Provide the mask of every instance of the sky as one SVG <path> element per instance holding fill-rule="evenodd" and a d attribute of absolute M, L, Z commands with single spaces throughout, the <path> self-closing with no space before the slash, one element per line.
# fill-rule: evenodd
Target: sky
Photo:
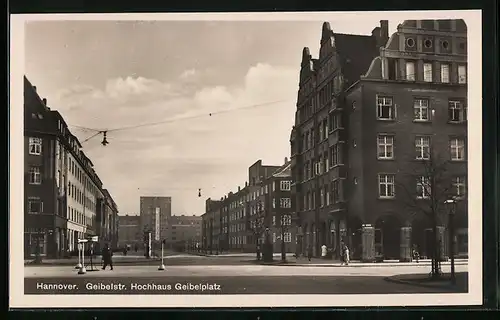
<path fill-rule="evenodd" d="M 293 125 L 302 51 L 303 47 L 309 47 L 313 56 L 317 58 L 323 21 L 71 21 L 28 21 L 25 30 L 25 73 L 42 98 L 47 98 L 49 107 L 61 113 L 75 135 L 82 141 L 99 130 L 108 130 L 107 137 L 110 144 L 103 148 L 101 135 L 82 143 L 84 151 L 94 164 L 96 171 L 118 205 L 120 214 L 138 214 L 140 196 L 172 196 L 172 214 L 202 215 L 206 198 L 218 199 L 241 186 L 248 180 L 248 167 L 260 158 L 267 165 L 281 165 L 290 153 L 289 136 Z M 375 14 L 371 20 L 329 21 L 334 32 L 369 35 L 381 18 Z M 400 20 L 389 20 L 390 35 L 394 32 Z M 198 197 L 198 188 L 203 196 Z"/>

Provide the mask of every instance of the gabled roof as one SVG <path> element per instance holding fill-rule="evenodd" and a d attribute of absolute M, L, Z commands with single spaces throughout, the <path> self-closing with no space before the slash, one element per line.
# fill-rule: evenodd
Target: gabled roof
<path fill-rule="evenodd" d="M 343 75 L 346 82 L 345 84 L 347 88 L 353 83 L 359 80 L 361 75 L 365 74 L 369 67 L 373 59 L 379 55 L 379 48 L 377 47 L 376 40 L 373 36 L 357 35 L 334 33 L 336 48 L 337 52 L 340 57 L 342 62 Z"/>
<path fill-rule="evenodd" d="M 291 175 L 291 161 L 289 161 L 286 163 L 272 174 L 272 177 L 290 177 Z"/>

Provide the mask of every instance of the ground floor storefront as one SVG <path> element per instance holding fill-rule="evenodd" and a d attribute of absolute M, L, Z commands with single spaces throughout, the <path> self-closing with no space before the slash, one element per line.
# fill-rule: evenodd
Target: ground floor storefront
<path fill-rule="evenodd" d="M 374 223 L 366 223 L 357 217 L 343 217 L 321 221 L 305 221 L 299 226 L 296 238 L 297 252 L 302 255 L 307 255 L 308 248 L 312 248 L 313 257 L 321 257 L 321 246 L 326 246 L 328 250 L 328 256 L 334 259 L 340 258 L 343 244 L 348 246 L 351 259 L 369 262 L 373 261 L 390 260 L 408 261 L 412 260 L 412 251 L 418 252 L 421 258 L 432 258 L 434 245 L 437 245 L 438 254 L 441 259 L 446 259 L 450 251 L 452 242 L 455 256 L 466 258 L 468 254 L 468 231 L 466 218 L 459 219 L 452 231 L 444 222 L 436 226 L 436 241 L 433 241 L 433 227 L 426 219 L 416 219 L 402 223 L 398 217 L 392 216 L 383 216 L 376 219 Z"/>

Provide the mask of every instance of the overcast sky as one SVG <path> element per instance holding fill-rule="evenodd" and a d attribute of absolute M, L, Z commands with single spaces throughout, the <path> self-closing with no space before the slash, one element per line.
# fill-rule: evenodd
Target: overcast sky
<path fill-rule="evenodd" d="M 43 21 L 26 24 L 26 74 L 41 96 L 47 98 L 50 108 L 59 110 L 69 124 L 94 129 L 113 129 L 173 119 L 185 119 L 157 125 L 125 130 L 110 131 L 108 135 L 109 145 L 102 148 L 99 136 L 84 143 L 84 150 L 93 162 L 97 172 L 119 206 L 120 214 L 138 213 L 140 195 L 156 195 L 173 196 L 173 214 L 203 214 L 205 198 L 218 198 L 244 184 L 248 177 L 248 167 L 258 159 L 269 165 L 280 165 L 290 153 L 289 137 L 294 118 L 301 54 L 304 46 L 309 46 L 314 57 L 318 55 L 322 21 L 303 22 L 169 21 Z M 340 33 L 369 34 L 382 18 L 374 14 L 372 20 L 344 22 L 329 21 L 334 31 Z M 95 132 L 72 127 L 72 131 L 81 141 Z M 394 32 L 399 20 L 390 20 L 390 33 Z M 282 102 L 251 108 L 245 107 L 282 100 Z M 242 109 L 233 111 L 217 114 L 217 110 Z M 198 197 L 198 188 L 202 188 L 202 198 Z"/>

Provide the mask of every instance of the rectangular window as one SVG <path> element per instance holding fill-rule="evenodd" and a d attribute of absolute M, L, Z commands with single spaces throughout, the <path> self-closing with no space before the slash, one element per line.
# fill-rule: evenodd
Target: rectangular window
<path fill-rule="evenodd" d="M 283 191 L 290 191 L 291 189 L 291 181 L 287 180 L 288 181 L 281 181 L 280 184 L 280 189 Z"/>
<path fill-rule="evenodd" d="M 291 241 L 291 233 L 289 232 L 285 232 L 284 235 L 284 242 L 286 243 L 290 243 Z"/>
<path fill-rule="evenodd" d="M 429 136 L 417 136 L 415 139 L 415 143 L 416 159 L 419 160 L 426 160 L 430 159 L 430 146 L 431 142 Z"/>
<path fill-rule="evenodd" d="M 274 214 L 272 217 L 272 224 L 273 226 L 276 225 L 276 217 Z"/>
<path fill-rule="evenodd" d="M 34 155 L 41 155 L 42 151 L 42 140 L 41 138 L 31 137 L 29 139 L 29 154 Z"/>
<path fill-rule="evenodd" d="M 324 198 L 324 190 L 322 187 L 320 190 L 320 206 L 323 207 L 324 207 L 325 203 Z"/>
<path fill-rule="evenodd" d="M 272 200 L 272 208 L 276 208 L 276 200 L 274 197 Z"/>
<path fill-rule="evenodd" d="M 428 121 L 429 119 L 429 100 L 427 99 L 420 99 L 420 98 L 414 100 L 414 120 L 419 121 Z"/>
<path fill-rule="evenodd" d="M 340 200 L 339 183 L 339 182 L 340 181 L 336 180 L 332 182 L 332 203 L 338 203 Z"/>
<path fill-rule="evenodd" d="M 420 199 L 427 199 L 430 197 L 431 193 L 431 186 L 429 177 L 425 176 L 421 176 L 417 178 L 417 184 L 416 188 L 417 198 Z"/>
<path fill-rule="evenodd" d="M 415 81 L 415 63 L 413 62 L 406 62 L 406 80 L 409 81 Z"/>
<path fill-rule="evenodd" d="M 282 225 L 285 226 L 290 226 L 291 224 L 291 215 L 282 215 L 281 222 Z"/>
<path fill-rule="evenodd" d="M 450 140 L 450 146 L 451 160 L 456 161 L 461 161 L 465 160 L 465 141 L 462 139 L 456 138 L 454 138 Z"/>
<path fill-rule="evenodd" d="M 276 233 L 273 233 L 272 238 L 273 243 L 277 242 L 276 241 Z"/>
<path fill-rule="evenodd" d="M 464 84 L 467 83 L 467 73 L 466 66 L 463 65 L 459 65 L 458 68 L 458 81 L 460 84 Z"/>
<path fill-rule="evenodd" d="M 32 184 L 37 184 L 37 185 L 41 184 L 41 176 L 40 167 L 30 167 L 29 172 L 29 183 Z"/>
<path fill-rule="evenodd" d="M 455 193 L 456 197 L 461 198 L 463 198 L 466 194 L 466 181 L 465 177 L 461 176 L 459 177 L 455 177 L 453 180 L 453 186 L 455 190 Z"/>
<path fill-rule="evenodd" d="M 291 198 L 280 198 L 280 207 L 283 208 L 291 208 Z"/>
<path fill-rule="evenodd" d="M 382 198 L 394 198 L 395 194 L 395 175 L 391 174 L 379 174 L 379 197 Z"/>
<path fill-rule="evenodd" d="M 28 213 L 33 214 L 38 214 L 43 212 L 43 202 L 39 199 L 28 199 Z"/>
<path fill-rule="evenodd" d="M 424 81 L 427 82 L 432 82 L 433 80 L 433 72 L 432 63 L 424 63 L 423 67 L 424 69 Z"/>
<path fill-rule="evenodd" d="M 393 159 L 394 157 L 394 136 L 392 135 L 380 134 L 378 137 L 378 159 Z"/>
<path fill-rule="evenodd" d="M 441 64 L 441 82 L 444 83 L 449 83 L 450 81 L 450 68 L 448 64 Z"/>
<path fill-rule="evenodd" d="M 382 96 L 378 96 L 377 99 L 377 118 L 383 120 L 391 120 L 395 119 L 395 111 L 393 103 L 393 99 L 392 97 Z"/>
<path fill-rule="evenodd" d="M 463 122 L 467 120 L 467 112 L 465 104 L 461 101 L 457 100 L 450 100 L 448 103 L 448 118 L 449 122 Z"/>

